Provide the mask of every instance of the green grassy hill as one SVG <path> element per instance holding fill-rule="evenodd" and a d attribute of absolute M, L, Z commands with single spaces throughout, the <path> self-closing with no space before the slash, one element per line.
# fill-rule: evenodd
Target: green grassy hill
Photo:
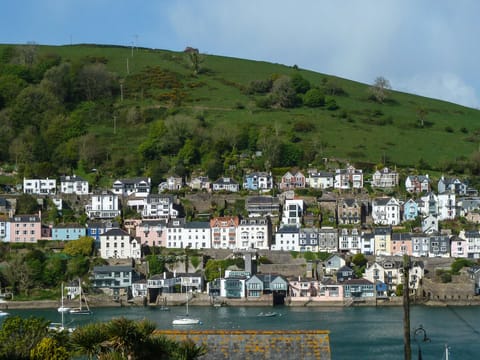
<path fill-rule="evenodd" d="M 163 145 L 162 156 L 142 156 L 138 146 L 150 137 L 152 147 L 164 131 L 158 130 L 158 136 L 152 129 L 158 120 L 172 118 L 172 123 L 182 123 L 174 119 L 193 119 L 200 122 L 194 126 L 190 137 L 203 139 L 193 145 L 198 150 L 197 159 L 188 163 L 189 171 L 208 167 L 208 155 L 217 152 L 226 171 L 231 153 L 257 150 L 246 138 L 255 136 L 257 149 L 262 148 L 265 157 L 269 150 L 267 143 L 275 139 L 286 147 L 280 156 L 295 150 L 300 166 L 314 165 L 320 166 L 325 158 L 372 165 L 382 163 L 404 167 L 419 167 L 442 171 L 451 164 L 470 159 L 478 149 L 480 138 L 480 111 L 445 102 L 390 90 L 383 104 L 372 100 L 369 85 L 293 67 L 249 60 L 200 54 L 200 71 L 195 75 L 187 53 L 148 49 L 108 46 L 78 45 L 73 46 L 37 46 L 39 58 L 54 54 L 64 62 L 75 64 L 101 62 L 116 76 L 111 97 L 94 101 L 102 109 L 89 117 L 93 120 L 85 124 L 87 133 L 96 136 L 96 142 L 105 147 L 104 160 L 97 160 L 82 167 L 105 167 L 115 176 L 118 169 L 124 167 L 121 172 L 134 175 L 151 168 L 152 161 L 171 161 L 160 169 L 175 172 L 172 159 L 179 156 L 177 151 L 168 152 L 169 143 Z M 301 77 L 325 93 L 326 102 L 334 100 L 338 108 L 333 110 L 325 106 L 313 108 L 302 106 L 287 108 L 259 106 L 260 101 L 268 95 L 247 92 L 252 81 L 275 79 L 283 75 Z M 84 99 L 72 102 L 65 106 L 66 117 L 70 117 L 85 103 Z M 247 164 L 252 168 L 262 168 L 264 161 Z M 292 166 L 279 159 L 273 166 Z M 420 126 L 419 108 L 424 112 L 423 126 Z M 172 145 L 172 149 L 185 148 L 184 138 L 182 144 Z M 4 52 L 10 45 L 0 45 L 0 53 Z M 83 132 L 83 145 L 88 146 Z M 66 171 L 64 166 L 57 171 Z M 167 134 L 172 138 L 173 130 Z"/>

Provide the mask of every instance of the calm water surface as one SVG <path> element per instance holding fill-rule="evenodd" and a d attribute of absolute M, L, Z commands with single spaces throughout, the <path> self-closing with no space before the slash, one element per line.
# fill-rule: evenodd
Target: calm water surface
<path fill-rule="evenodd" d="M 229 329 L 244 330 L 248 329 L 279 330 L 324 329 L 330 331 L 330 341 L 333 360 L 356 359 L 403 359 L 403 310 L 399 307 L 387 307 L 383 308 L 367 307 L 334 308 L 292 307 L 225 307 L 218 308 L 208 307 L 195 307 L 191 306 L 189 310 L 191 316 L 200 318 L 203 323 L 192 328 L 202 329 Z M 480 307 L 433 307 L 413 306 L 411 310 L 411 325 L 412 329 L 422 325 L 431 341 L 421 344 L 423 360 L 443 358 L 445 343 L 450 346 L 450 360 L 465 359 L 480 359 Z M 66 315 L 65 322 L 77 327 L 92 321 L 107 321 L 113 318 L 123 316 L 130 319 L 148 319 L 155 322 L 159 329 L 173 329 L 171 323 L 173 319 L 184 314 L 185 308 L 172 306 L 170 311 L 160 311 L 154 308 L 134 307 L 116 308 L 95 308 L 92 316 L 78 315 Z M 24 317 L 33 316 L 41 316 L 52 321 L 58 322 L 62 319 L 56 309 L 46 310 L 8 310 L 10 314 Z M 274 310 L 281 315 L 274 317 L 258 317 L 259 313 Z M 412 338 L 413 359 L 417 359 L 417 342 Z M 424 336 L 416 336 L 419 341 Z M 176 327 L 187 329 L 192 327 Z"/>

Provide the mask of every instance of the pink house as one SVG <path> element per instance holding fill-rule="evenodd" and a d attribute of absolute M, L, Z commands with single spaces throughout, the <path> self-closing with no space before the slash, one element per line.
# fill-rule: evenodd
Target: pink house
<path fill-rule="evenodd" d="M 451 250 L 451 257 L 454 258 L 464 258 L 468 257 L 467 247 L 468 248 L 467 240 L 463 238 L 457 237 L 459 236 L 455 236 L 451 238 L 451 242 L 450 246 Z"/>
<path fill-rule="evenodd" d="M 14 215 L 10 220 L 10 242 L 15 243 L 36 243 L 42 237 L 41 220 L 39 215 Z"/>
<path fill-rule="evenodd" d="M 391 241 L 390 244 L 391 248 L 389 253 L 394 256 L 412 255 L 413 251 L 411 233 L 392 233 Z"/>
<path fill-rule="evenodd" d="M 282 190 L 290 190 L 298 188 L 305 188 L 306 180 L 305 176 L 300 172 L 292 173 L 289 171 L 283 175 L 281 181 L 278 187 Z"/>
<path fill-rule="evenodd" d="M 155 246 L 159 246 L 166 247 L 167 231 L 167 224 L 166 220 L 144 220 L 137 226 L 135 232 L 136 236 L 140 241 L 141 245 Z"/>
<path fill-rule="evenodd" d="M 300 304 L 312 303 L 335 302 L 343 303 L 344 297 L 343 286 L 330 279 L 325 279 L 321 281 L 313 279 L 305 279 L 300 278 L 289 280 L 289 286 L 290 292 L 289 294 L 291 303 Z"/>

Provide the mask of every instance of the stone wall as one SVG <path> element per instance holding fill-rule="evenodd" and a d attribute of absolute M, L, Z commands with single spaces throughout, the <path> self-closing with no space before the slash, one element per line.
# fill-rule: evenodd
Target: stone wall
<path fill-rule="evenodd" d="M 231 330 L 180 331 L 172 330 L 158 330 L 157 333 L 173 339 L 177 341 L 182 340 L 190 339 L 198 345 L 204 344 L 207 348 L 207 354 L 198 358 L 202 360 L 233 360 L 268 359 L 296 360 L 300 359 L 305 360 L 319 360 L 331 359 L 330 345 L 329 340 L 329 331 L 323 330 L 297 330 L 261 331 L 247 330 L 243 331 Z"/>

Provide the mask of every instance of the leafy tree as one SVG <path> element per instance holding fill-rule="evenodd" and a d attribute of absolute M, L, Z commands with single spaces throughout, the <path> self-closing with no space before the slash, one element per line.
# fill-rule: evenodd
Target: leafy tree
<path fill-rule="evenodd" d="M 156 255 L 147 255 L 146 258 L 147 263 L 148 261 L 149 273 L 150 275 L 161 274 L 165 271 L 165 264 L 164 260 L 162 260 Z"/>
<path fill-rule="evenodd" d="M 309 91 L 311 86 L 308 80 L 307 80 L 300 75 L 301 74 L 295 73 L 291 78 L 291 82 L 294 89 L 297 94 L 304 94 L 308 91 Z"/>
<path fill-rule="evenodd" d="M 272 88 L 272 96 L 276 104 L 284 108 L 290 108 L 295 107 L 298 103 L 298 97 L 294 86 L 290 77 L 282 76 L 274 81 Z"/>
<path fill-rule="evenodd" d="M 111 96 L 115 82 L 115 75 L 109 72 L 106 67 L 105 64 L 97 62 L 92 64 L 87 64 L 78 72 L 76 81 L 77 89 L 80 98 L 88 101 L 102 99 Z"/>
<path fill-rule="evenodd" d="M 23 193 L 17 198 L 16 213 L 17 215 L 26 214 L 33 214 L 38 213 L 39 209 L 40 211 L 40 206 L 37 201 L 35 197 L 29 194 Z"/>
<path fill-rule="evenodd" d="M 60 255 L 53 255 L 46 259 L 44 264 L 43 275 L 43 282 L 48 286 L 53 286 L 59 283 L 58 281 L 67 279 L 66 278 L 67 260 Z"/>
<path fill-rule="evenodd" d="M 93 252 L 94 244 L 94 238 L 87 236 L 83 236 L 76 240 L 71 240 L 66 243 L 63 252 L 73 257 L 79 255 L 87 257 L 92 256 Z"/>
<path fill-rule="evenodd" d="M 390 82 L 385 78 L 381 76 L 380 76 L 375 79 L 374 84 L 370 87 L 370 91 L 373 97 L 377 102 L 382 103 L 383 103 L 387 96 L 388 90 L 392 89 L 391 88 Z"/>
<path fill-rule="evenodd" d="M 305 93 L 303 100 L 304 105 L 310 107 L 320 107 L 325 105 L 325 97 L 321 90 L 317 89 L 318 88 L 314 88 L 309 90 Z"/>
<path fill-rule="evenodd" d="M 22 79 L 16 75 L 12 74 L 7 74 L 5 75 L 0 75 L 0 109 L 4 106 L 9 106 L 23 89 L 29 85 Z"/>
<path fill-rule="evenodd" d="M 32 318 L 22 318 L 18 316 L 8 316 L 3 322 L 0 332 L 0 359 L 17 360 L 29 359 L 31 351 L 46 337 L 48 330 L 47 331 L 48 321 L 43 319 L 31 317 Z"/>
<path fill-rule="evenodd" d="M 353 264 L 354 264 L 359 267 L 362 267 L 366 265 L 368 261 L 364 254 L 360 253 L 356 254 L 355 254 L 352 259 Z"/>
<path fill-rule="evenodd" d="M 47 359 L 52 360 L 66 360 L 70 359 L 70 355 L 67 349 L 59 344 L 54 338 L 50 338 L 44 337 L 30 352 L 30 360 L 43 360 Z"/>
<path fill-rule="evenodd" d="M 67 269 L 66 274 L 68 278 L 82 277 L 83 276 L 88 273 L 90 265 L 89 259 L 86 257 L 82 255 L 78 255 L 68 260 L 67 265 Z"/>
<path fill-rule="evenodd" d="M 461 269 L 464 267 L 470 267 L 474 265 L 475 264 L 473 261 L 466 259 L 462 258 L 458 258 L 454 260 L 455 261 L 451 264 L 451 268 L 452 274 L 457 275 L 459 274 Z"/>

